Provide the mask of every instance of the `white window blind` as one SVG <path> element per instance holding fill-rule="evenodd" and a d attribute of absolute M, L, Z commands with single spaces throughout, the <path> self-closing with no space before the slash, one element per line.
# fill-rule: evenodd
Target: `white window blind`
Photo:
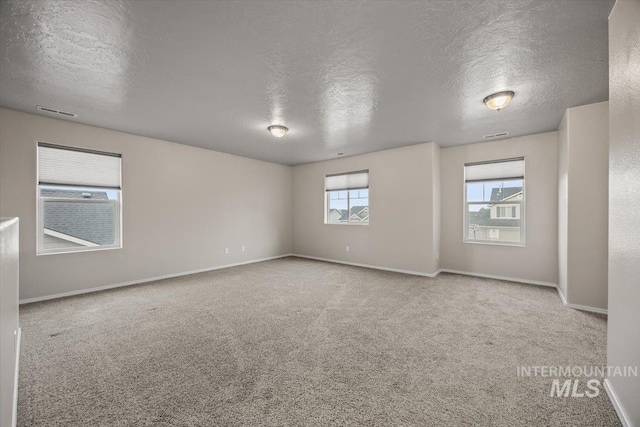
<path fill-rule="evenodd" d="M 369 187 L 369 174 L 368 169 L 364 171 L 360 171 L 347 173 L 328 175 L 325 178 L 325 187 L 326 191 L 346 190 L 365 189 Z"/>
<path fill-rule="evenodd" d="M 38 149 L 39 184 L 67 185 L 121 189 L 121 156 L 117 154 L 95 152 L 40 143 Z"/>
<path fill-rule="evenodd" d="M 465 164 L 465 182 L 498 180 L 519 179 L 523 179 L 524 175 L 525 165 L 524 158 L 517 158 L 497 161 L 478 163 L 471 163 Z"/>

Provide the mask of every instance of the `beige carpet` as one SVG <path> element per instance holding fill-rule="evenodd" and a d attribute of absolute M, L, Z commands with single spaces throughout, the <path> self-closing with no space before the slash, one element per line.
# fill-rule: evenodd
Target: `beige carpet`
<path fill-rule="evenodd" d="M 550 397 L 551 378 L 518 378 L 516 366 L 531 365 L 580 366 L 605 365 L 606 318 L 562 307 L 556 289 L 447 274 L 432 279 L 293 258 L 288 258 L 20 307 L 23 332 L 19 396 L 19 426 L 57 426 L 370 425 L 436 426 L 449 425 L 592 425 L 620 425 L 603 389 L 597 398 Z"/>

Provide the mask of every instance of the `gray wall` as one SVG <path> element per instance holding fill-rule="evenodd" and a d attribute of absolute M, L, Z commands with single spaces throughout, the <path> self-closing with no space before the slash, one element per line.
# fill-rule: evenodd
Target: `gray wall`
<path fill-rule="evenodd" d="M 431 143 L 294 167 L 293 253 L 303 255 L 431 274 L 441 268 L 445 269 L 515 278 L 523 280 L 556 284 L 558 279 L 558 240 L 557 132 L 551 132 L 506 140 L 443 148 Z M 465 162 L 499 159 L 519 156 L 526 156 L 526 230 L 526 247 L 463 243 L 463 166 Z M 324 174 L 370 168 L 370 185 L 371 225 L 324 225 Z M 350 252 L 344 250 L 348 244 Z"/>
<path fill-rule="evenodd" d="M 640 366 L 640 216 L 639 212 L 640 200 L 640 0 L 617 0 L 609 19 L 610 101 L 609 198 L 609 302 L 607 364 L 611 366 Z M 633 425 L 640 426 L 640 377 L 613 377 L 608 380 Z"/>
<path fill-rule="evenodd" d="M 568 119 L 566 110 L 558 130 L 558 267 L 559 271 L 558 284 L 560 290 L 566 299 L 567 289 L 567 276 L 568 262 L 567 258 L 568 250 L 568 202 L 569 198 L 568 193 L 569 189 L 568 152 L 569 147 L 568 138 Z"/>
<path fill-rule="evenodd" d="M 503 140 L 451 147 L 441 149 L 441 250 L 441 267 L 444 269 L 506 277 L 538 282 L 558 284 L 558 232 L 557 131 Z M 526 211 L 525 226 L 526 247 L 463 243 L 463 206 L 464 166 L 466 162 L 485 161 L 525 156 L 525 207 Z"/>
<path fill-rule="evenodd" d="M 0 220 L 0 427 L 11 427 L 14 416 L 14 392 L 16 372 L 17 349 L 19 328 L 18 307 L 18 219 L 4 219 Z"/>
<path fill-rule="evenodd" d="M 430 143 L 298 166 L 292 168 L 93 127 L 3 109 L 1 137 L 0 214 L 22 217 L 22 299 L 31 298 L 213 267 L 290 253 L 429 274 L 444 269 L 513 278 L 532 281 L 558 284 L 558 193 L 562 194 L 562 184 L 558 185 L 558 154 L 558 138 L 563 138 L 565 119 L 559 133 L 553 132 L 497 141 L 446 148 Z M 123 250 L 36 256 L 36 141 L 44 141 L 123 153 Z M 526 247 L 518 247 L 463 243 L 463 163 L 518 156 L 526 156 Z M 324 174 L 369 168 L 371 176 L 371 225 L 324 225 Z M 601 123 L 601 117 L 586 114 L 578 127 L 585 125 L 584 138 L 589 138 L 593 122 Z M 606 104 L 576 108 L 578 112 L 601 111 Z M 579 159 L 583 171 L 589 171 L 591 159 Z M 578 299 L 575 304 L 602 306 L 587 299 Z M 226 246 L 232 251 L 228 256 L 223 253 Z M 240 253 L 242 244 L 248 249 Z"/>
<path fill-rule="evenodd" d="M 559 255 L 559 284 L 568 303 L 596 308 L 607 309 L 608 219 L 608 175 L 609 123 L 608 102 L 601 102 L 567 109 L 560 126 L 558 136 L 558 157 L 559 235 L 558 239 Z"/>
<path fill-rule="evenodd" d="M 433 202 L 433 253 L 435 253 L 436 258 L 434 262 L 433 270 L 436 271 L 440 270 L 441 266 L 440 256 L 441 236 L 441 187 L 441 149 L 437 144 L 433 144 L 432 174 Z"/>
<path fill-rule="evenodd" d="M 287 254 L 291 248 L 291 219 L 292 171 L 289 167 L 192 147 L 5 109 L 0 109 L 0 150 L 0 216 L 20 216 L 20 298 L 25 299 L 132 281 Z M 39 141 L 121 153 L 123 161 L 123 249 L 36 256 L 36 145 Z M 230 248 L 230 253 L 226 256 L 223 248 Z M 247 252 L 239 250 L 243 244 Z"/>
<path fill-rule="evenodd" d="M 293 250 L 295 254 L 430 274 L 438 270 L 434 243 L 437 238 L 437 216 L 433 213 L 439 211 L 434 169 L 437 165 L 439 147 L 431 142 L 412 146 L 333 160 L 295 166 L 293 176 Z M 370 177 L 370 225 L 324 224 L 324 178 L 326 174 L 354 171 L 369 169 Z M 346 252 L 346 246 L 350 246 L 350 252 Z"/>

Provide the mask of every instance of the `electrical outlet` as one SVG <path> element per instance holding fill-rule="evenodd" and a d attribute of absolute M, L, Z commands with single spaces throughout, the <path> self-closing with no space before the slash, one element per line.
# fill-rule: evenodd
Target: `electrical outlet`
<path fill-rule="evenodd" d="M 244 245 L 242 246 L 241 247 L 241 251 L 244 252 L 245 252 L 246 249 Z"/>
<path fill-rule="evenodd" d="M 224 252 L 225 250 L 225 254 L 229 254 L 229 248 L 225 248 Z"/>
<path fill-rule="evenodd" d="M 436 255 L 436 259 L 439 260 L 439 252 L 437 252 Z"/>
<path fill-rule="evenodd" d="M 346 246 L 346 252 L 350 252 L 350 247 L 348 246 Z"/>

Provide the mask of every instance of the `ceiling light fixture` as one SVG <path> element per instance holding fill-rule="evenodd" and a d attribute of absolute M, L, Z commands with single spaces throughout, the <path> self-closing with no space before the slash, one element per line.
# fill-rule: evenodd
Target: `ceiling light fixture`
<path fill-rule="evenodd" d="M 513 91 L 502 91 L 490 95 L 484 98 L 483 102 L 489 109 L 498 111 L 508 105 L 515 94 Z"/>
<path fill-rule="evenodd" d="M 278 125 L 273 125 L 268 127 L 268 129 L 272 136 L 277 137 L 275 138 L 280 138 L 284 136 L 288 130 L 288 128 L 284 126 Z"/>

